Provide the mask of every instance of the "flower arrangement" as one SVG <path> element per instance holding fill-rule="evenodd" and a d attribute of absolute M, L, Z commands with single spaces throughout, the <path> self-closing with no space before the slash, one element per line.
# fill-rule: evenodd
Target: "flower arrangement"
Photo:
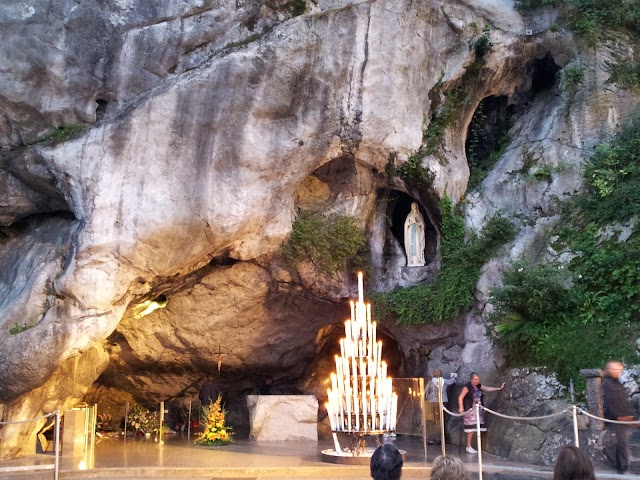
<path fill-rule="evenodd" d="M 224 445 L 233 441 L 232 436 L 232 428 L 225 425 L 226 410 L 222 406 L 222 398 L 219 394 L 217 399 L 209 408 L 205 430 L 197 438 L 194 443 L 209 446 L 215 446 Z"/>
<path fill-rule="evenodd" d="M 109 430 L 113 429 L 112 420 L 112 416 L 108 413 L 101 413 L 97 415 L 96 425 L 96 429 L 99 430 Z"/>
<path fill-rule="evenodd" d="M 134 431 L 144 433 L 150 433 L 152 430 L 152 414 L 150 414 L 149 410 L 145 408 L 140 405 L 135 405 L 129 413 L 128 420 L 129 425 Z"/>

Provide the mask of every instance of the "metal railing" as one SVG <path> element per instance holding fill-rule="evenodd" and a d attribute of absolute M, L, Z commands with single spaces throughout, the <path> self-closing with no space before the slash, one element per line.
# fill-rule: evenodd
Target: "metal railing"
<path fill-rule="evenodd" d="M 53 466 L 31 465 L 33 466 L 20 466 L 21 471 L 52 469 L 53 467 L 54 480 L 58 480 L 59 476 L 60 436 L 60 420 L 61 416 L 59 410 L 55 410 L 54 412 L 31 419 L 12 421 L 8 421 L 0 422 L 0 425 L 9 425 L 29 423 L 35 422 L 49 418 L 54 417 L 54 461 Z"/>
<path fill-rule="evenodd" d="M 461 413 L 455 413 L 448 410 L 444 405 L 442 399 L 442 382 L 438 381 L 438 395 L 440 410 L 442 443 L 442 455 L 446 455 L 443 417 L 445 412 L 454 417 L 463 417 L 475 408 L 476 429 L 478 464 L 478 474 L 479 480 L 483 480 L 483 474 L 481 432 L 480 413 L 481 409 L 490 414 L 510 420 L 519 421 L 535 421 L 564 416 L 571 411 L 574 439 L 574 445 L 579 448 L 579 437 L 577 415 L 581 414 L 594 420 L 615 424 L 639 427 L 640 421 L 621 421 L 611 420 L 596 416 L 575 405 L 558 412 L 547 415 L 540 416 L 520 417 L 503 414 L 490 409 L 478 403 L 470 409 Z"/>

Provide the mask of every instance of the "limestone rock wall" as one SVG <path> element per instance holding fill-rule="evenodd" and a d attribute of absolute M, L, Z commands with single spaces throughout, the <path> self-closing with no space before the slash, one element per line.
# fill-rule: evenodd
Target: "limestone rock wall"
<path fill-rule="evenodd" d="M 392 186 L 419 199 L 437 224 L 437 199 L 446 193 L 457 202 L 465 195 L 469 173 L 464 150 L 468 124 L 480 100 L 491 95 L 506 95 L 515 103 L 526 90 L 533 60 L 551 51 L 561 65 L 576 56 L 570 34 L 523 36 L 524 24 L 510 0 L 413 1 L 409 0 L 229 1 L 191 0 L 163 5 L 140 5 L 130 2 L 33 2 L 0 6 L 0 52 L 8 64 L 0 73 L 0 336 L 0 408 L 3 420 L 32 417 L 56 407 L 69 406 L 100 377 L 92 393 L 120 389 L 142 402 L 193 394 L 203 375 L 214 370 L 220 352 L 223 380 L 236 396 L 251 391 L 259 375 L 276 372 L 286 388 L 317 390 L 323 372 L 318 356 L 320 331 L 345 319 L 353 286 L 345 274 L 321 275 L 310 264 L 288 269 L 277 253 L 290 232 L 296 208 L 305 202 L 321 210 L 354 216 L 369 234 L 373 255 L 383 255 L 380 239 L 386 234 L 379 192 L 390 188 L 382 172 L 392 155 L 403 161 L 420 148 L 425 128 L 444 99 L 442 92 L 457 85 L 474 57 L 473 44 L 478 34 L 471 26 L 491 25 L 493 49 L 475 80 L 467 101 L 444 135 L 443 155 L 421 159 L 434 174 L 433 186 L 420 192 L 400 182 Z M 593 104 L 585 92 L 569 100 L 550 94 L 525 105 L 510 147 L 467 208 L 467 225 L 476 230 L 498 208 L 533 219 L 506 255 L 486 265 L 477 293 L 479 312 L 485 307 L 487 289 L 498 280 L 503 259 L 533 246 L 552 215 L 551 194 L 570 193 L 579 187 L 580 154 L 594 142 L 606 117 L 614 121 L 632 101 L 617 94 Z M 468 313 L 446 325 L 411 328 L 387 325 L 384 332 L 397 344 L 397 372 L 418 376 L 437 366 L 462 372 L 481 364 L 488 374 L 500 367 L 500 355 L 485 336 L 481 314 Z M 565 159 L 569 166 L 548 185 L 530 185 L 513 178 L 525 142 L 555 163 Z M 402 252 L 395 249 L 386 279 L 372 278 L 370 285 L 387 289 L 414 284 L 437 272 L 437 259 L 424 275 L 402 274 Z M 14 438 L 9 455 L 32 449 L 30 429 L 0 429 L 0 440 Z M 140 318 L 143 302 L 166 296 L 167 307 Z M 71 391 L 64 379 L 70 364 L 79 369 Z M 91 357 L 91 369 L 78 361 Z M 9 332 L 18 323 L 25 331 Z"/>

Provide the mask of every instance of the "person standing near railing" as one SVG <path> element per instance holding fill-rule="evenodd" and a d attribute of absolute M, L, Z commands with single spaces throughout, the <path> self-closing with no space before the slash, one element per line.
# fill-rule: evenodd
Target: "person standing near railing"
<path fill-rule="evenodd" d="M 464 418 L 464 430 L 467 434 L 466 449 L 466 453 L 474 454 L 478 452 L 471 446 L 473 436 L 477 429 L 476 420 L 476 413 L 475 404 L 484 405 L 483 400 L 484 395 L 482 391 L 501 391 L 504 387 L 504 383 L 499 387 L 494 387 L 484 386 L 480 384 L 480 376 L 474 372 L 470 376 L 470 382 L 464 386 L 458 398 L 459 410 L 460 413 L 465 413 Z M 486 432 L 487 430 L 484 421 L 483 409 L 479 409 L 479 414 L 480 432 Z"/>
<path fill-rule="evenodd" d="M 633 411 L 628 399 L 628 395 L 624 386 L 620 383 L 619 378 L 624 369 L 622 363 L 617 361 L 611 361 L 607 363 L 605 370 L 605 378 L 602 385 L 602 393 L 605 418 L 609 420 L 622 421 L 634 421 L 634 416 Z M 619 473 L 624 473 L 629 467 L 629 449 L 628 445 L 630 432 L 628 425 L 614 424 L 607 425 L 613 432 L 615 436 L 615 467 Z"/>
<path fill-rule="evenodd" d="M 447 387 L 456 383 L 457 374 L 452 372 L 449 379 L 444 379 L 442 371 L 436 368 L 433 372 L 433 378 L 429 381 L 425 390 L 425 419 L 432 422 L 436 425 L 439 425 L 440 421 L 439 388 L 439 382 L 441 383 L 442 391 L 442 403 L 446 408 L 448 405 Z M 444 416 L 445 428 L 448 422 L 449 415 L 445 411 Z M 446 442 L 446 439 L 435 440 L 439 444 L 441 440 Z M 437 438 L 440 438 L 440 431 L 437 431 Z M 428 442 L 433 444 L 433 439 Z"/>

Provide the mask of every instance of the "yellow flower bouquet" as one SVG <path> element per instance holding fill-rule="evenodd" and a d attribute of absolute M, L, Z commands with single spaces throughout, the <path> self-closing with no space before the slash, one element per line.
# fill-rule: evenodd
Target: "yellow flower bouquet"
<path fill-rule="evenodd" d="M 209 446 L 215 446 L 224 445 L 233 442 L 232 435 L 232 428 L 225 425 L 226 410 L 222 406 L 222 398 L 220 394 L 216 401 L 210 407 L 204 432 L 198 435 L 194 443 Z"/>

